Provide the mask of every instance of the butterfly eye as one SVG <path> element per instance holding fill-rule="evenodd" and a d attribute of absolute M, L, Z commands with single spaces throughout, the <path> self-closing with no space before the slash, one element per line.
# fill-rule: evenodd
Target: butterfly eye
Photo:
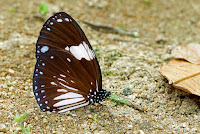
<path fill-rule="evenodd" d="M 42 111 L 48 111 L 56 113 L 66 112 L 66 111 L 82 107 L 90 104 L 91 103 L 99 103 L 102 99 L 107 97 L 109 93 L 102 89 L 102 80 L 101 73 L 98 61 L 92 48 L 87 38 L 81 28 L 71 16 L 63 12 L 59 12 L 61 13 L 57 13 L 51 17 L 44 23 L 43 27 L 40 32 L 36 45 L 36 57 L 37 61 L 35 67 L 33 78 L 33 91 L 36 99 L 39 106 Z"/>

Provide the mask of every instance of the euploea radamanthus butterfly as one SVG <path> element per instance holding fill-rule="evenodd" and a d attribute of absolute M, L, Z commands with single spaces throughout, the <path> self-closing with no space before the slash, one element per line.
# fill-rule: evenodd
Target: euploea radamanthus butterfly
<path fill-rule="evenodd" d="M 110 96 L 110 92 L 102 89 L 102 79 L 101 74 L 100 67 L 94 52 L 89 42 L 84 33 L 80 27 L 74 19 L 68 14 L 63 12 L 59 12 L 54 15 L 47 20 L 44 24 L 40 32 L 36 45 L 36 57 L 37 61 L 35 67 L 33 78 L 33 91 L 37 102 L 39 106 L 42 111 L 48 111 L 57 113 L 61 113 L 88 105 L 92 103 L 98 103 L 104 99 Z"/>

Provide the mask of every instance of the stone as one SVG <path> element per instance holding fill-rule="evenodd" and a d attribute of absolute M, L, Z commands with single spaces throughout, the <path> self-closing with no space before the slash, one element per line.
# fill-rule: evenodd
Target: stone
<path fill-rule="evenodd" d="M 0 124 L 0 132 L 6 132 L 6 125 L 4 124 Z"/>

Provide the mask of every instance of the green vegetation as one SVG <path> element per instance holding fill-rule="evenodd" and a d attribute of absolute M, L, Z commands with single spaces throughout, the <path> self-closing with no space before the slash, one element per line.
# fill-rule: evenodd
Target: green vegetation
<path fill-rule="evenodd" d="M 92 46 L 95 54 L 97 58 L 100 58 L 100 47 L 99 49 L 98 45 L 94 45 Z"/>
<path fill-rule="evenodd" d="M 72 116 L 74 114 L 70 112 L 69 115 Z"/>
<path fill-rule="evenodd" d="M 27 114 L 25 113 L 24 112 L 21 116 L 19 115 L 14 116 L 15 121 L 16 121 L 21 128 L 22 130 L 25 134 L 29 134 L 31 131 L 30 132 L 30 128 L 28 125 L 26 129 L 23 125 L 23 121 L 25 118 Z M 16 132 L 14 132 L 14 134 L 18 133 Z"/>
<path fill-rule="evenodd" d="M 125 31 L 126 30 L 123 26 L 119 26 L 120 29 Z"/>
<path fill-rule="evenodd" d="M 111 58 L 115 57 L 119 57 L 120 56 L 119 52 L 115 49 L 114 48 L 111 52 L 110 56 Z"/>
<path fill-rule="evenodd" d="M 16 11 L 16 9 L 15 8 L 11 8 L 11 9 L 7 11 L 10 13 L 15 13 Z"/>
<path fill-rule="evenodd" d="M 137 30 L 133 31 L 133 34 L 131 34 L 131 37 L 136 38 L 138 38 L 139 34 L 139 32 L 140 31 Z"/>
<path fill-rule="evenodd" d="M 106 71 L 106 73 L 105 71 L 106 75 L 110 75 L 117 76 L 117 74 L 115 74 L 111 71 Z"/>
<path fill-rule="evenodd" d="M 44 15 L 48 13 L 48 4 L 44 2 L 44 3 L 41 4 L 39 9 L 40 13 L 40 14 Z"/>
<path fill-rule="evenodd" d="M 92 119 L 97 122 L 99 121 L 97 119 L 98 115 L 99 114 L 94 114 L 93 118 Z"/>
<path fill-rule="evenodd" d="M 111 94 L 110 96 L 111 100 L 111 104 L 112 106 L 116 106 L 117 104 L 118 103 L 127 104 L 127 100 L 123 99 L 119 99 L 118 96 L 114 95 L 116 94 Z"/>
<path fill-rule="evenodd" d="M 174 57 L 170 56 L 167 56 L 169 57 L 164 57 L 163 59 L 164 61 L 168 61 Z"/>
<path fill-rule="evenodd" d="M 150 0 L 144 0 L 145 3 L 150 3 L 152 1 Z"/>

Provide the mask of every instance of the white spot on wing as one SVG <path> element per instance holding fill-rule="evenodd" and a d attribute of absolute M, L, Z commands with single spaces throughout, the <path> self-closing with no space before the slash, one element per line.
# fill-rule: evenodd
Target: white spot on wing
<path fill-rule="evenodd" d="M 67 108 L 72 107 L 73 107 L 77 105 L 79 105 L 87 102 L 86 101 L 86 100 L 76 103 L 72 104 L 69 105 L 71 106 L 67 105 L 60 107 L 56 108 L 60 110 Z"/>
<path fill-rule="evenodd" d="M 71 87 L 68 86 L 60 82 L 59 82 L 61 85 L 71 90 L 78 91 L 78 89 Z"/>
<path fill-rule="evenodd" d="M 80 94 L 75 93 L 71 92 L 67 93 L 61 95 L 54 98 L 53 100 L 65 99 L 72 98 L 76 98 L 81 97 L 82 98 L 84 97 Z"/>
<path fill-rule="evenodd" d="M 72 46 L 70 47 L 70 51 L 76 59 L 81 60 L 83 58 L 87 59 L 85 60 L 90 60 L 89 56 L 86 51 L 86 50 L 83 45 L 83 44 L 78 45 L 80 46 Z"/>
<path fill-rule="evenodd" d="M 61 74 L 59 75 L 62 77 L 67 77 L 65 75 Z"/>
<path fill-rule="evenodd" d="M 71 59 L 69 58 L 66 59 L 70 62 L 71 62 Z"/>
<path fill-rule="evenodd" d="M 68 92 L 68 90 L 64 89 L 57 89 L 57 92 Z"/>
<path fill-rule="evenodd" d="M 54 82 L 51 82 L 52 85 L 58 85 Z"/>
<path fill-rule="evenodd" d="M 72 99 L 69 99 L 60 101 L 54 104 L 53 107 L 57 107 L 65 105 L 75 103 L 83 100 L 86 98 L 76 98 Z"/>
<path fill-rule="evenodd" d="M 64 20 L 60 19 L 57 19 L 57 22 L 62 22 Z"/>
<path fill-rule="evenodd" d="M 69 19 L 67 18 L 64 19 L 68 22 L 69 22 Z"/>
<path fill-rule="evenodd" d="M 48 28 L 46 29 L 49 31 L 52 29 Z"/>
<path fill-rule="evenodd" d="M 64 82 L 67 82 L 63 79 L 59 78 L 57 79 L 60 80 Z"/>
<path fill-rule="evenodd" d="M 51 59 L 55 58 L 53 57 L 55 56 L 50 56 Z"/>
<path fill-rule="evenodd" d="M 95 55 L 93 50 L 89 48 L 89 47 L 83 40 L 83 44 L 90 58 L 91 59 L 95 58 Z"/>
<path fill-rule="evenodd" d="M 98 83 L 96 79 L 96 91 L 99 92 L 98 89 Z"/>
<path fill-rule="evenodd" d="M 66 45 L 65 50 L 69 51 L 69 47 L 67 46 Z"/>
<path fill-rule="evenodd" d="M 82 43 L 80 44 L 78 45 L 80 46 L 72 46 L 70 47 L 70 51 L 76 59 L 81 60 L 83 58 L 84 58 L 89 61 L 89 60 L 93 60 L 91 59 L 95 58 L 95 55 L 92 49 L 90 49 L 88 45 L 83 41 L 83 45 Z"/>
<path fill-rule="evenodd" d="M 81 107 L 85 106 L 89 104 L 89 100 L 88 102 L 81 104 L 71 107 L 64 109 L 58 112 L 59 113 L 65 112 L 71 110 Z"/>
<path fill-rule="evenodd" d="M 44 46 L 41 48 L 41 52 L 44 53 L 48 51 L 49 49 L 49 47 L 48 46 Z"/>

